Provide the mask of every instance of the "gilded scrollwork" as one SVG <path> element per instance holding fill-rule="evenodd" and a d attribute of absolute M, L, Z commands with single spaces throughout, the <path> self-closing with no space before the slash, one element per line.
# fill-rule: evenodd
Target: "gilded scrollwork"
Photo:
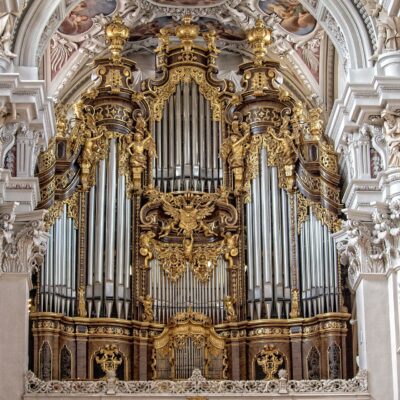
<path fill-rule="evenodd" d="M 265 380 L 273 380 L 278 378 L 278 373 L 279 369 L 283 367 L 284 361 L 284 357 L 282 353 L 273 345 L 266 345 L 258 354 L 256 358 L 257 364 L 261 366 L 265 375 Z"/>

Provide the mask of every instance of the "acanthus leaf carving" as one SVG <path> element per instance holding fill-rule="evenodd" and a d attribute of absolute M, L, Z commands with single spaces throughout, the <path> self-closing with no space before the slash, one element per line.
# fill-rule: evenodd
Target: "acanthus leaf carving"
<path fill-rule="evenodd" d="M 44 219 L 45 211 L 34 212 L 38 215 L 31 216 L 29 221 L 20 221 L 20 219 L 15 213 L 16 202 L 13 207 L 8 206 L 2 206 L 0 219 L 1 223 L 0 228 L 0 247 L 2 251 L 0 261 L 0 272 L 21 273 L 26 273 L 30 274 L 42 264 L 47 247 L 48 234 L 45 232 Z"/>

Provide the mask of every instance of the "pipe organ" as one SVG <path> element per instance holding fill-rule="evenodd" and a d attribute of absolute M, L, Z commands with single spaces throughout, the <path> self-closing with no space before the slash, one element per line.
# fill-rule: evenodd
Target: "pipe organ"
<path fill-rule="evenodd" d="M 161 28 L 156 56 L 156 78 L 141 82 L 140 91 L 132 90 L 133 61 L 121 56 L 130 32 L 118 16 L 105 28 L 111 56 L 95 60 L 94 85 L 71 107 L 60 105 L 57 110 L 57 134 L 39 158 L 37 173 L 41 188 L 41 208 L 48 209 L 47 226 L 50 236 L 48 250 L 33 292 L 34 310 L 31 314 L 33 339 L 32 366 L 36 373 L 50 370 L 53 377 L 96 379 L 103 373 L 95 361 L 116 356 L 119 379 L 180 379 L 189 377 L 196 367 L 209 379 L 241 379 L 276 378 L 278 371 L 270 371 L 265 357 L 278 354 L 290 377 L 300 379 L 315 376 L 328 377 L 332 364 L 346 378 L 347 311 L 344 305 L 341 273 L 333 237 L 340 224 L 340 180 L 337 155 L 323 133 L 322 109 L 308 109 L 285 90 L 279 64 L 266 57 L 272 34 L 260 19 L 247 35 L 254 57 L 238 67 L 243 86 L 237 89 L 231 81 L 218 79 L 216 31 L 202 32 L 187 14 L 174 31 Z M 319 356 L 319 363 L 307 362 L 310 354 Z"/>

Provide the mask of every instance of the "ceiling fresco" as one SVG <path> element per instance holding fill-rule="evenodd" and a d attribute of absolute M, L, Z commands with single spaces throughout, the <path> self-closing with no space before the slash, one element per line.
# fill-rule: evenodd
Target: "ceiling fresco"
<path fill-rule="evenodd" d="M 297 62 L 304 64 L 302 68 L 309 69 L 309 74 L 317 84 L 319 80 L 320 46 L 319 28 L 316 20 L 303 7 L 298 0 L 236 0 L 232 1 L 222 0 L 86 0 L 80 2 L 66 17 L 52 37 L 48 49 L 48 66 L 46 72 L 50 79 L 57 87 L 57 94 L 78 68 L 83 59 L 81 53 L 93 58 L 106 48 L 104 33 L 104 26 L 114 13 L 120 12 L 130 30 L 130 41 L 133 48 L 152 50 L 157 42 L 150 38 L 156 38 L 161 28 L 175 28 L 183 13 L 188 12 L 194 16 L 194 22 L 200 26 L 200 31 L 204 32 L 215 29 L 225 49 L 233 49 L 233 53 L 244 48 L 246 36 L 245 31 L 254 25 L 255 18 L 263 17 L 274 31 L 274 41 L 272 51 L 279 55 L 295 53 Z"/>
<path fill-rule="evenodd" d="M 315 29 L 317 22 L 310 13 L 305 10 L 298 0 L 262 0 L 257 3 L 260 10 L 266 14 L 275 14 L 281 19 L 280 26 L 288 32 L 298 35 L 307 35 Z"/>
<path fill-rule="evenodd" d="M 87 32 L 94 24 L 93 18 L 98 15 L 110 15 L 116 10 L 117 4 L 117 0 L 86 0 L 78 4 L 63 21 L 59 28 L 59 32 L 66 35 L 78 35 Z"/>
<path fill-rule="evenodd" d="M 214 19 L 206 17 L 200 17 L 196 22 L 200 27 L 200 32 L 205 32 L 211 29 L 215 29 L 219 37 L 226 40 L 241 41 L 246 39 L 245 31 L 232 24 L 223 24 Z M 132 30 L 130 40 L 136 41 L 151 37 L 156 37 L 161 28 L 175 27 L 178 23 L 171 17 L 161 17 L 155 19 L 149 23 L 140 25 Z"/>
<path fill-rule="evenodd" d="M 184 6 L 200 7 L 205 6 L 214 6 L 220 4 L 224 2 L 224 0 L 148 0 L 152 3 L 160 5 L 173 6 L 179 7 Z"/>

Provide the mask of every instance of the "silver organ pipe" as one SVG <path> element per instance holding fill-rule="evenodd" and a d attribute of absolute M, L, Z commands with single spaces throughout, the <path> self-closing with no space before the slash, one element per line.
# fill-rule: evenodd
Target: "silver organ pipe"
<path fill-rule="evenodd" d="M 106 210 L 105 259 L 105 303 L 107 311 L 107 317 L 111 317 L 114 295 L 114 276 L 115 272 L 114 270 L 115 236 L 116 192 L 117 185 L 116 184 L 116 143 L 114 138 L 110 142 L 110 148 L 107 169 L 107 182 L 106 189 L 107 187 L 106 207 L 105 212 Z"/>
<path fill-rule="evenodd" d="M 46 254 L 41 272 L 41 284 L 40 311 L 62 313 L 65 315 L 72 316 L 74 312 L 74 304 L 76 296 L 75 270 L 76 268 L 76 231 L 73 220 L 67 214 L 67 206 L 64 205 L 61 214 L 49 231 L 49 236 L 48 250 Z"/>
<path fill-rule="evenodd" d="M 132 222 L 131 214 L 131 206 L 132 208 L 131 200 L 127 199 L 125 201 L 125 243 L 124 247 L 125 251 L 124 264 L 124 276 L 125 298 L 124 306 L 125 310 L 125 317 L 127 320 L 129 313 L 130 309 L 129 307 L 131 295 L 131 277 L 132 273 L 131 260 L 131 220 Z M 133 223 L 132 224 L 132 229 L 134 228 Z"/>
<path fill-rule="evenodd" d="M 163 118 L 155 124 L 154 138 L 156 143 L 158 157 L 154 165 L 154 185 L 163 191 L 177 191 L 184 190 L 207 191 L 215 191 L 222 183 L 222 168 L 219 156 L 219 149 L 222 138 L 220 123 L 212 120 L 212 112 L 211 105 L 200 92 L 196 83 L 180 83 L 175 92 L 166 103 L 163 112 Z"/>
<path fill-rule="evenodd" d="M 200 282 L 194 274 L 189 264 L 187 264 L 185 272 L 174 282 L 169 279 L 161 268 L 157 258 L 150 262 L 149 282 L 149 294 L 153 297 L 154 316 L 156 321 L 162 323 L 168 323 L 171 317 L 178 312 L 186 311 L 191 306 L 194 311 L 201 312 L 209 316 L 215 324 L 221 323 L 225 320 L 223 302 L 224 297 L 228 295 L 228 283 L 227 264 L 222 255 L 217 261 L 217 264 L 211 276 L 207 282 Z"/>
<path fill-rule="evenodd" d="M 104 250 L 104 229 L 105 223 L 104 219 L 106 186 L 106 160 L 101 160 L 98 167 L 98 173 L 96 197 L 96 215 L 95 252 L 94 275 L 94 298 L 95 312 L 97 317 L 100 317 L 103 298 L 103 272 Z"/>
<path fill-rule="evenodd" d="M 96 187 L 94 186 L 90 189 L 89 196 L 89 217 L 88 224 L 89 222 L 88 231 L 88 240 L 87 263 L 87 284 L 86 295 L 88 307 L 88 315 L 91 315 L 91 311 L 93 306 L 93 282 L 94 250 L 95 226 L 95 207 L 96 191 Z"/>
<path fill-rule="evenodd" d="M 283 297 L 282 266 L 282 242 L 283 240 L 281 232 L 282 232 L 281 221 L 280 214 L 281 216 L 280 207 L 280 193 L 278 181 L 278 172 L 276 167 L 272 167 L 271 170 L 272 206 L 272 216 L 273 228 L 272 230 L 274 246 L 274 276 L 275 290 L 274 297 L 278 318 L 281 318 L 281 306 L 282 308 L 281 300 Z"/>
<path fill-rule="evenodd" d="M 124 297 L 124 270 L 125 272 L 124 264 L 125 252 L 124 247 L 125 245 L 124 236 L 126 232 L 125 227 L 125 176 L 118 176 L 118 189 L 117 212 L 117 221 L 116 254 L 116 269 L 115 290 L 115 294 L 117 310 L 117 317 L 121 319 L 121 315 Z"/>

